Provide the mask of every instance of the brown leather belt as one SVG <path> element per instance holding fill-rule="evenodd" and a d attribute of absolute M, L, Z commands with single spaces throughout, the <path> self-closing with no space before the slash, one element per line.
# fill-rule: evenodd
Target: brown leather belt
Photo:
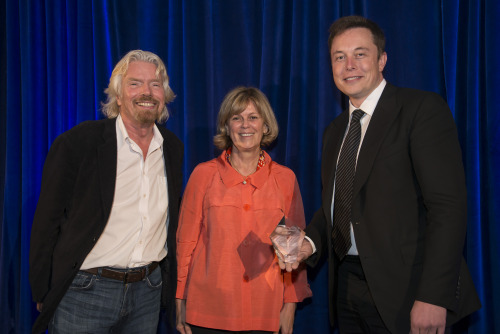
<path fill-rule="evenodd" d="M 141 281 L 149 274 L 151 274 L 158 266 L 158 262 L 153 262 L 147 266 L 142 267 L 137 269 L 132 268 L 126 271 L 119 271 L 104 267 L 98 268 L 93 268 L 87 269 L 82 271 L 95 275 L 99 275 L 99 270 L 101 271 L 100 274 L 101 277 L 113 279 L 121 281 L 126 284 L 129 283 L 133 283 Z"/>

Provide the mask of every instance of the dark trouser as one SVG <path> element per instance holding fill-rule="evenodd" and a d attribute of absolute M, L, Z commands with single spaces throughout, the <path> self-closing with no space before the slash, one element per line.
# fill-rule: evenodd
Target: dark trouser
<path fill-rule="evenodd" d="M 341 334 L 360 333 L 371 333 L 376 334 L 380 333 L 385 334 L 390 332 L 386 327 L 377 310 L 366 281 L 359 257 L 347 255 L 337 268 L 338 275 L 337 282 L 337 323 Z M 445 334 L 451 333 L 451 328 L 446 326 Z"/>
<path fill-rule="evenodd" d="M 338 266 L 337 285 L 337 299 L 336 303 L 337 309 L 337 321 L 339 328 L 340 334 L 361 333 L 390 333 L 382 320 L 373 300 L 366 281 L 359 257 L 347 255 L 344 259 Z"/>

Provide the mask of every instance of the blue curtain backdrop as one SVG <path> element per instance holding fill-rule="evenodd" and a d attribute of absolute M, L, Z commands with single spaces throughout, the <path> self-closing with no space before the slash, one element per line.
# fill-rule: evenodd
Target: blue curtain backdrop
<path fill-rule="evenodd" d="M 332 79 L 327 44 L 328 26 L 340 16 L 355 14 L 367 16 L 380 24 L 387 36 L 388 63 L 385 78 L 393 84 L 438 92 L 447 100 L 454 114 L 461 142 L 469 192 L 468 235 L 464 251 L 483 305 L 482 309 L 457 326 L 455 333 L 500 333 L 500 228 L 499 224 L 500 154 L 498 146 L 500 139 L 500 72 L 498 56 L 500 52 L 500 2 L 496 0 L 358 0 L 185 0 L 92 0 L 25 0 L 1 1 L 0 111 L 0 333 L 28 333 L 36 315 L 28 282 L 28 255 L 31 224 L 39 193 L 42 166 L 51 143 L 60 133 L 85 120 L 101 118 L 100 105 L 113 66 L 127 51 L 138 48 L 155 52 L 166 62 L 176 99 L 170 106 L 171 116 L 166 125 L 184 141 L 186 158 L 184 166 L 185 182 L 197 163 L 211 159 L 216 153 L 211 142 L 214 133 L 217 112 L 224 95 L 236 85 L 250 85 L 260 87 L 270 99 L 280 126 L 280 135 L 271 153 L 275 160 L 293 169 L 298 176 L 308 220 L 320 204 L 320 150 L 323 129 L 345 107 L 345 99 L 336 89 Z M 308 273 L 314 297 L 300 306 L 296 316 L 295 333 L 331 333 L 327 318 L 326 266 Z"/>

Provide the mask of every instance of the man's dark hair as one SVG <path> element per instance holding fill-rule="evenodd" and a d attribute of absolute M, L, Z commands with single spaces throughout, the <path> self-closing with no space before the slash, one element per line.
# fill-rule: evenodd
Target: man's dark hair
<path fill-rule="evenodd" d="M 385 50 L 385 36 L 381 28 L 374 22 L 364 17 L 360 16 L 346 16 L 338 19 L 330 26 L 329 31 L 329 37 L 328 41 L 329 53 L 331 50 L 333 39 L 337 36 L 350 29 L 355 28 L 364 28 L 368 29 L 372 33 L 373 41 L 376 46 L 378 50 L 378 57 L 380 57 Z"/>

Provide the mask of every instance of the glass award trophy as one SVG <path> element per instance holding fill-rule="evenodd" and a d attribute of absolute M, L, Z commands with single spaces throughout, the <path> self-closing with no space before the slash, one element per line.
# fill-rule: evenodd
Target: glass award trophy
<path fill-rule="evenodd" d="M 275 249 L 276 253 L 281 260 L 286 263 L 292 263 L 296 262 L 304 236 L 304 232 L 300 228 L 296 226 L 291 226 L 289 227 L 284 224 L 284 217 L 280 223 L 272 233 L 270 236 L 271 241 Z"/>

